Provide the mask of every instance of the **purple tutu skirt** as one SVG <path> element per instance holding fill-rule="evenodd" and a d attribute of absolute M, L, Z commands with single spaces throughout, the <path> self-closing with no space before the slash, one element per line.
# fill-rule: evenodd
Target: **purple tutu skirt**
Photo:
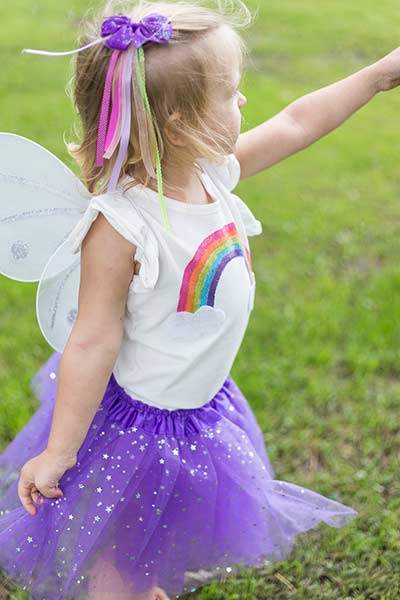
<path fill-rule="evenodd" d="M 55 352 L 32 378 L 31 386 L 41 403 L 35 414 L 0 456 L 0 569 L 11 582 L 28 591 L 33 600 L 71 600 L 105 598 L 131 599 L 155 586 L 163 588 L 172 600 L 211 582 L 288 557 L 297 536 L 323 522 L 338 529 L 359 514 L 355 510 L 295 484 L 274 479 L 274 472 L 268 458 L 261 429 L 246 399 L 230 375 L 211 401 L 199 408 L 173 410 L 159 409 L 132 398 L 119 386 L 113 375 L 78 454 L 77 464 L 63 475 L 58 484 L 64 495 L 59 499 L 42 498 L 33 517 L 23 508 L 17 493 L 19 472 L 25 462 L 46 449 L 56 395 L 58 365 L 62 354 Z"/>

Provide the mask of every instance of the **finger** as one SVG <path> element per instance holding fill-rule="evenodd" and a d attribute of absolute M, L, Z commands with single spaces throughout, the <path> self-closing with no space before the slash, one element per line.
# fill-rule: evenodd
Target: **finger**
<path fill-rule="evenodd" d="M 34 503 L 39 504 L 41 499 L 41 495 L 36 486 L 33 486 L 31 489 L 31 496 L 34 502 Z"/>
<path fill-rule="evenodd" d="M 53 487 L 45 486 L 40 486 L 42 487 L 38 488 L 40 493 L 44 496 L 48 498 L 58 498 L 62 496 L 63 494 L 62 490 L 58 487 L 54 486 Z"/>
<path fill-rule="evenodd" d="M 25 480 L 23 476 L 21 476 L 18 483 L 18 495 L 23 506 L 29 514 L 34 515 L 36 514 L 36 508 L 33 503 L 31 495 L 31 490 L 32 484 Z"/>

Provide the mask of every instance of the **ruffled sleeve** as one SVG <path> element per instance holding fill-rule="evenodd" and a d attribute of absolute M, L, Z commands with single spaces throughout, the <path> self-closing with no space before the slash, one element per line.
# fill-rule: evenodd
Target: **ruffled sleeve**
<path fill-rule="evenodd" d="M 246 231 L 247 236 L 252 236 L 261 234 L 263 230 L 261 222 L 255 217 L 253 213 L 245 202 L 238 196 L 233 194 L 232 196 L 238 209 Z"/>
<path fill-rule="evenodd" d="M 202 159 L 198 161 L 200 165 L 217 187 L 222 187 L 230 192 L 236 187 L 240 179 L 241 173 L 240 164 L 234 153 L 223 155 L 221 165 L 215 162 L 207 161 Z M 263 231 L 261 222 L 257 219 L 244 201 L 235 194 L 231 194 L 232 202 L 239 213 L 243 223 L 247 236 L 259 235 Z"/>
<path fill-rule="evenodd" d="M 92 197 L 83 215 L 67 237 L 73 254 L 79 252 L 83 240 L 99 212 L 103 214 L 116 231 L 126 239 L 137 247 L 135 258 L 142 264 L 138 276 L 146 288 L 153 288 L 158 279 L 159 271 L 159 251 L 157 239 L 140 212 L 134 205 L 130 199 L 121 193 L 117 192 Z"/>

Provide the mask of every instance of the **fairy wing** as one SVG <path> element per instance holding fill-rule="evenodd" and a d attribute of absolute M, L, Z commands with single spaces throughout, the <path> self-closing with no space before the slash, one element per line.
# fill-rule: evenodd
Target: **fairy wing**
<path fill-rule="evenodd" d="M 72 254 L 70 245 L 67 238 L 50 257 L 40 277 L 36 298 L 36 314 L 40 329 L 47 342 L 57 351 L 62 353 L 77 315 L 80 278 L 80 254 Z"/>
<path fill-rule="evenodd" d="M 80 180 L 65 164 L 49 151 L 31 140 L 15 134 L 0 131 L 0 273 L 12 279 L 27 282 L 38 281 L 49 258 L 64 241 L 79 219 L 81 213 L 85 210 L 90 194 Z"/>
<path fill-rule="evenodd" d="M 69 235 L 87 208 L 90 194 L 80 180 L 66 165 L 50 152 L 35 142 L 15 134 L 0 132 L 0 273 L 11 279 L 26 282 L 39 281 L 36 299 L 36 312 L 39 325 L 46 341 L 56 350 L 62 353 L 77 313 L 80 274 L 80 254 L 73 254 L 68 243 Z"/>

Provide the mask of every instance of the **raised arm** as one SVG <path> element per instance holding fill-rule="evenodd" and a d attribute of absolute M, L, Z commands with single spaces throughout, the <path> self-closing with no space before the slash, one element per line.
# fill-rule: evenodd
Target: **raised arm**
<path fill-rule="evenodd" d="M 290 104 L 278 114 L 255 127 L 239 135 L 234 153 L 241 165 L 241 179 L 254 175 L 305 148 L 340 125 L 350 116 L 374 97 L 377 92 L 391 89 L 400 84 L 400 49 L 398 48 L 376 62 L 339 81 L 303 96 Z"/>

